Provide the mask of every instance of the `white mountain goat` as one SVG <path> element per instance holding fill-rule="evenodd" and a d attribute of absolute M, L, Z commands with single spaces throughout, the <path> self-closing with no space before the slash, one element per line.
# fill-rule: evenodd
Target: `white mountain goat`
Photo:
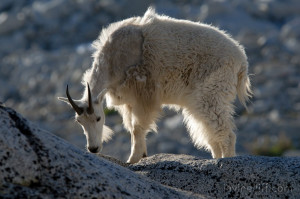
<path fill-rule="evenodd" d="M 167 105 L 178 110 L 182 109 L 184 120 L 194 143 L 199 148 L 203 147 L 211 151 L 213 158 L 230 157 L 235 155 L 235 148 L 236 136 L 233 131 L 235 127 L 233 119 L 233 105 L 236 95 L 244 106 L 251 95 L 250 83 L 248 75 L 248 62 L 243 48 L 226 33 L 209 25 L 183 20 L 179 20 L 156 14 L 153 8 L 149 8 L 143 17 L 133 17 L 110 25 L 102 31 L 99 37 L 93 44 L 96 49 L 92 68 L 86 71 L 83 78 L 83 82 L 86 87 L 82 100 L 72 100 L 67 89 L 67 98 L 58 98 L 72 105 L 76 113 L 76 119 L 82 126 L 87 139 L 87 146 L 90 152 L 97 153 L 102 149 L 102 142 L 110 138 L 112 131 L 104 125 L 105 119 L 102 103 L 105 96 L 108 107 L 113 107 L 121 114 L 125 128 L 131 133 L 131 152 L 128 162 L 133 163 L 137 162 L 143 157 L 147 156 L 146 141 L 145 137 L 149 130 L 157 131 L 155 122 L 163 105 Z"/>

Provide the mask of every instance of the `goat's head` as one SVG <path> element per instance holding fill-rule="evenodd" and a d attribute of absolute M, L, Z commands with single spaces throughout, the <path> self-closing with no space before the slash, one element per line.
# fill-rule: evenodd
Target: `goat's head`
<path fill-rule="evenodd" d="M 104 125 L 105 121 L 105 115 L 103 110 L 103 106 L 102 104 L 104 96 L 106 92 L 106 88 L 93 100 L 90 89 L 88 83 L 87 85 L 88 98 L 86 102 L 86 100 L 73 100 L 69 94 L 68 85 L 66 91 L 67 98 L 59 97 L 58 99 L 67 103 L 72 106 L 75 112 L 75 119 L 82 127 L 87 140 L 87 149 L 93 153 L 97 153 L 101 151 L 102 147 L 102 142 L 109 139 L 112 132 L 109 128 Z"/>

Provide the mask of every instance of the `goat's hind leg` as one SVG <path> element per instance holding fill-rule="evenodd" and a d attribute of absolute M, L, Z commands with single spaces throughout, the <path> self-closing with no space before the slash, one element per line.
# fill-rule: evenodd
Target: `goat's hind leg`
<path fill-rule="evenodd" d="M 218 158 L 231 157 L 235 156 L 235 152 L 236 136 L 235 134 L 230 127 L 229 127 L 224 128 L 224 125 L 222 125 L 215 128 L 217 129 L 213 128 L 209 129 L 210 139 L 207 144 L 209 145 L 207 146 L 210 150 L 213 158 Z M 208 127 L 207 128 L 207 129 L 211 127 L 212 125 Z"/>
<path fill-rule="evenodd" d="M 213 141 L 209 141 L 208 144 L 209 146 L 208 147 L 212 154 L 212 157 L 215 158 L 222 158 L 222 151 L 220 146 L 218 142 Z"/>
<path fill-rule="evenodd" d="M 209 129 L 210 133 L 210 137 L 211 141 L 207 143 L 211 149 L 212 154 L 213 158 L 218 158 L 231 157 L 235 156 L 235 152 L 236 136 L 233 130 L 235 127 L 234 125 L 232 116 L 229 114 L 223 113 L 218 116 L 218 120 L 212 120 L 210 121 L 208 126 L 206 127 Z M 214 127 L 216 128 L 211 128 Z"/>
<path fill-rule="evenodd" d="M 234 157 L 236 155 L 235 152 L 236 136 L 234 132 L 230 131 L 231 132 L 228 132 L 220 144 L 222 152 L 222 156 L 223 158 L 226 157 Z"/>
<path fill-rule="evenodd" d="M 204 107 L 208 108 L 193 108 L 183 112 L 187 119 L 186 120 L 191 132 L 190 133 L 195 144 L 199 146 L 203 146 L 211 151 L 213 158 L 219 158 L 230 157 L 235 156 L 235 147 L 236 137 L 233 131 L 235 128 L 232 115 L 232 109 L 230 105 L 226 104 L 219 105 L 218 103 L 211 104 L 212 102 L 216 102 L 216 100 L 210 100 Z"/>

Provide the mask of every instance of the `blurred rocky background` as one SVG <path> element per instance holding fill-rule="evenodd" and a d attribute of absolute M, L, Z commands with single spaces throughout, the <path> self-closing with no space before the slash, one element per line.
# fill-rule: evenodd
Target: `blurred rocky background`
<path fill-rule="evenodd" d="M 80 126 L 73 121 L 74 113 L 72 109 L 56 99 L 60 96 L 65 96 L 66 85 L 70 84 L 70 93 L 75 98 L 80 98 L 84 88 L 80 83 L 83 72 L 91 66 L 91 55 L 93 51 L 91 47 L 91 42 L 96 39 L 102 28 L 113 22 L 126 18 L 143 14 L 149 5 L 155 6 L 158 13 L 168 15 L 172 17 L 199 21 L 217 26 L 229 33 L 245 47 L 249 59 L 251 79 L 253 84 L 254 96 L 250 102 L 248 113 L 237 101 L 236 105 L 237 143 L 237 154 L 252 154 L 276 156 L 285 155 L 300 155 L 298 151 L 300 147 L 300 0 L 249 0 L 243 1 L 235 0 L 227 1 L 195 0 L 175 1 L 151 0 L 145 1 L 109 0 L 0 0 L 0 101 L 13 108 L 43 128 L 50 131 L 83 149 L 85 148 L 85 139 Z M 182 115 L 165 109 L 158 124 L 158 134 L 150 133 L 147 138 L 148 150 L 149 155 L 160 153 L 170 153 L 196 155 L 210 157 L 208 153 L 194 147 L 182 122 Z M 121 117 L 117 114 L 108 110 L 107 123 L 116 133 L 111 142 L 104 145 L 103 153 L 123 160 L 127 159 L 130 149 L 130 135 L 123 129 Z"/>

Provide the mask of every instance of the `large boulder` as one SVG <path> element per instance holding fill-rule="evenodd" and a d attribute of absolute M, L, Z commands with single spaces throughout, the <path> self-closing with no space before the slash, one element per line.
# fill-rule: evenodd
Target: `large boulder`
<path fill-rule="evenodd" d="M 38 128 L 29 122 L 12 109 L 5 107 L 0 102 L 0 198 L 204 198 L 241 198 L 297 198 L 300 194 L 300 157 L 273 157 L 241 156 L 232 158 L 214 159 L 206 159 L 187 155 L 159 154 L 145 158 L 136 164 L 130 165 L 110 157 L 93 155 L 79 149 L 59 138 Z"/>
<path fill-rule="evenodd" d="M 5 107 L 0 103 L 0 198 L 202 198 L 199 195 L 164 186 L 145 177 L 135 173 L 124 167 L 120 166 L 100 157 L 88 153 L 77 148 L 63 140 L 34 126 L 12 109 Z"/>
<path fill-rule="evenodd" d="M 185 155 L 163 154 L 159 154 L 151 157 L 145 158 L 138 163 L 129 167 L 131 169 L 154 180 L 166 185 L 191 192 L 202 194 L 207 197 L 220 198 L 298 198 L 300 195 L 300 157 L 271 157 L 243 156 L 231 158 L 215 159 L 202 159 L 197 157 Z"/>

